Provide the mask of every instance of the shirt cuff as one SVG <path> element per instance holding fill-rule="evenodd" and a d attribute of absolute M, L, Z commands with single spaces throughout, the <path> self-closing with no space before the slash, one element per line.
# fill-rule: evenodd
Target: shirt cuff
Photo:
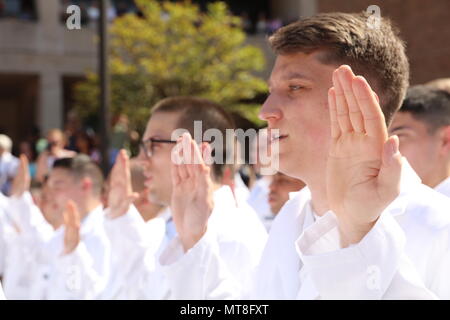
<path fill-rule="evenodd" d="M 218 249 L 218 245 L 216 240 L 215 233 L 208 229 L 204 236 L 190 249 L 186 252 L 184 252 L 180 239 L 177 237 L 173 239 L 162 253 L 160 257 L 159 262 L 168 280 L 171 295 L 170 296 L 171 299 L 205 299 L 207 294 L 205 291 L 207 272 L 211 262 L 214 258 L 219 259 Z"/>
<path fill-rule="evenodd" d="M 379 299 L 388 288 L 397 270 L 398 262 L 402 254 L 406 241 L 404 233 L 389 211 L 385 210 L 373 227 L 360 242 L 346 248 L 341 248 L 341 241 L 338 226 L 338 221 L 335 215 L 330 211 L 308 228 L 304 232 L 296 242 L 296 249 L 304 265 L 306 273 L 313 278 L 314 283 L 319 292 L 321 298 L 342 299 Z"/>

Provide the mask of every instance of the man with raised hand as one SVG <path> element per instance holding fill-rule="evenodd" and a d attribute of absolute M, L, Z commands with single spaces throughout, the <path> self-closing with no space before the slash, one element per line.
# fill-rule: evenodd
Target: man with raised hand
<path fill-rule="evenodd" d="M 313 298 L 331 299 L 430 298 L 447 296 L 449 287 L 448 271 L 448 235 L 450 216 L 445 211 L 448 205 L 442 198 L 433 203 L 417 201 L 417 194 L 422 188 L 413 171 L 401 162 L 397 137 L 388 138 L 386 125 L 400 105 L 407 87 L 409 68 L 403 45 L 395 30 L 383 17 L 378 28 L 368 28 L 366 14 L 326 13 L 307 18 L 280 29 L 269 39 L 277 57 L 269 82 L 270 94 L 260 112 L 260 117 L 268 122 L 269 130 L 279 129 L 279 134 L 272 134 L 272 144 L 279 143 L 279 171 L 304 181 L 307 186 L 285 205 L 272 227 L 268 242 L 250 288 L 240 285 L 228 272 L 210 239 L 213 232 L 207 228 L 208 209 L 206 197 L 192 197 L 206 193 L 204 180 L 207 175 L 188 174 L 193 166 L 186 163 L 177 178 L 181 187 L 190 193 L 178 192 L 179 212 L 173 212 L 179 236 L 162 256 L 161 263 L 165 266 L 174 298 L 205 298 L 241 297 L 276 299 Z"/>
<path fill-rule="evenodd" d="M 111 243 L 111 252 L 112 258 L 111 275 L 107 287 L 101 296 L 102 299 L 161 299 L 167 295 L 167 286 L 161 273 L 156 270 L 156 256 L 159 249 L 164 243 L 166 228 L 164 218 L 156 217 L 145 222 L 143 215 L 138 210 L 134 203 L 139 196 L 132 187 L 132 181 L 129 158 L 125 150 L 121 150 L 118 154 L 110 175 L 110 180 L 108 200 L 108 207 L 105 211 L 105 228 Z"/>
<path fill-rule="evenodd" d="M 19 172 L 14 182 L 14 193 L 10 200 L 9 210 L 19 231 L 17 239 L 7 246 L 8 252 L 4 286 L 7 298 L 18 299 L 95 299 L 104 288 L 109 274 L 110 257 L 109 244 L 103 229 L 103 209 L 101 205 L 100 197 L 103 180 L 100 169 L 87 157 L 81 156 L 56 160 L 49 177 L 49 185 L 55 198 L 64 208 L 63 226 L 54 231 L 43 217 L 37 206 L 33 204 L 29 191 L 29 177 L 26 158 L 22 155 Z"/>
<path fill-rule="evenodd" d="M 154 106 L 144 135 L 138 160 L 142 163 L 147 178 L 146 185 L 149 190 L 150 201 L 158 204 L 170 206 L 170 210 L 178 210 L 179 203 L 175 202 L 176 207 L 172 207 L 173 199 L 178 197 L 173 193 L 175 181 L 172 180 L 170 165 L 173 151 L 178 150 L 180 145 L 190 149 L 190 139 L 187 132 L 177 147 L 177 130 L 183 128 L 194 136 L 200 136 L 201 150 L 207 150 L 209 144 L 207 135 L 212 132 L 219 133 L 223 139 L 223 144 L 214 143 L 210 147 L 215 149 L 215 156 L 223 160 L 206 167 L 205 172 L 210 177 L 208 189 L 197 197 L 214 198 L 214 204 L 208 224 L 209 228 L 216 230 L 213 241 L 217 247 L 218 253 L 233 276 L 244 281 L 259 261 L 267 238 L 267 233 L 254 211 L 238 207 L 229 185 L 223 184 L 225 171 L 234 169 L 228 160 L 233 158 L 234 138 L 225 140 L 226 130 L 234 128 L 233 122 L 228 114 L 217 104 L 205 99 L 190 97 L 172 97 L 160 101 Z M 122 264 L 115 268 L 120 273 L 126 272 L 121 278 L 129 279 L 114 297 L 129 298 L 162 298 L 171 297 L 166 279 L 160 268 L 158 261 L 158 246 L 161 241 L 152 238 L 152 234 L 146 233 L 142 219 L 132 204 L 134 197 L 131 186 L 128 159 L 122 150 L 112 171 L 109 200 L 109 210 L 106 230 L 120 230 L 120 232 L 108 232 L 112 237 L 121 239 L 113 241 L 119 245 L 113 247 L 114 254 Z M 169 240 L 174 236 L 168 231 L 165 238 Z M 172 216 L 175 223 L 179 216 Z M 166 229 L 170 229 L 170 223 L 166 223 Z M 189 189 L 188 194 L 195 196 Z M 130 264 L 137 267 L 129 268 Z M 212 206 L 212 199 L 208 204 Z M 221 137 L 213 136 L 218 140 Z M 167 246 L 164 242 L 163 249 Z"/>

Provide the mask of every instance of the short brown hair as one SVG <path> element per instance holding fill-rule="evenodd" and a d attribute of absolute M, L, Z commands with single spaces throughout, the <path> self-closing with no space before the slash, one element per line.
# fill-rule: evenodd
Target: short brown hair
<path fill-rule="evenodd" d="M 449 93 L 450 93 L 450 78 L 439 78 L 426 83 L 425 85 L 438 90 L 443 90 Z"/>
<path fill-rule="evenodd" d="M 60 169 L 66 170 L 78 181 L 86 177 L 90 178 L 93 186 L 92 191 L 93 196 L 100 196 L 103 188 L 104 178 L 102 172 L 96 163 L 91 160 L 88 156 L 83 154 L 80 154 L 72 158 L 65 158 L 57 159 L 54 163 L 52 168 L 55 169 L 59 168 Z"/>
<path fill-rule="evenodd" d="M 270 45 L 276 54 L 282 55 L 302 52 L 307 54 L 317 50 L 325 50 L 325 54 L 321 62 L 328 64 L 349 64 L 354 72 L 365 77 L 380 97 L 380 102 L 387 124 L 391 121 L 393 114 L 399 109 L 409 83 L 409 64 L 405 52 L 404 42 L 398 37 L 398 31 L 387 18 L 380 18 L 380 24 L 375 28 L 368 28 L 368 13 L 322 13 L 317 15 L 295 22 L 280 29 L 269 38 Z"/>
<path fill-rule="evenodd" d="M 228 161 L 227 156 L 234 155 L 234 153 L 226 152 L 235 147 L 235 141 L 225 141 L 226 129 L 234 129 L 235 125 L 230 115 L 226 112 L 222 106 L 207 99 L 195 97 L 183 96 L 165 98 L 159 102 L 152 108 L 152 113 L 161 112 L 180 112 L 180 118 L 178 119 L 177 128 L 182 128 L 188 130 L 190 134 L 194 137 L 194 121 L 202 121 L 202 134 L 209 129 L 218 129 L 222 134 L 224 138 L 223 151 L 222 149 L 223 159 L 222 164 L 216 163 L 213 164 L 213 175 L 218 181 L 223 177 L 224 169 Z"/>
<path fill-rule="evenodd" d="M 450 126 L 450 93 L 446 91 L 435 89 L 432 87 L 424 85 L 417 85 L 409 88 L 405 98 L 399 111 L 402 112 L 409 112 L 416 120 L 420 121 L 426 125 L 429 133 L 434 134 L 439 129 L 445 126 Z"/>

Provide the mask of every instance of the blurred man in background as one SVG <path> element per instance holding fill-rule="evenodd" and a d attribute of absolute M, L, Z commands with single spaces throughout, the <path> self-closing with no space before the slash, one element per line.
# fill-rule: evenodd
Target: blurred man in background
<path fill-rule="evenodd" d="M 70 158 L 75 156 L 76 152 L 69 150 L 65 149 L 66 143 L 67 143 L 66 138 L 63 132 L 59 129 L 53 129 L 48 132 L 46 139 L 47 141 L 47 146 L 45 150 L 39 155 L 37 160 L 36 175 L 36 180 L 42 183 L 52 167 L 55 160 L 63 158 Z"/>
<path fill-rule="evenodd" d="M 165 206 L 170 206 L 174 196 L 172 192 L 174 182 L 172 176 L 172 153 L 177 141 L 173 137 L 175 130 L 182 128 L 195 135 L 194 122 L 201 121 L 201 139 L 208 129 L 215 129 L 225 137 L 226 129 L 234 129 L 234 124 L 229 115 L 218 105 L 208 100 L 190 97 L 174 97 L 161 100 L 152 110 L 152 115 L 147 125 L 138 159 L 145 168 L 146 186 L 149 190 L 150 201 Z M 170 294 L 164 273 L 160 270 L 158 259 L 159 245 L 157 239 L 149 239 L 149 235 L 144 232 L 142 221 L 136 213 L 136 209 L 132 204 L 137 196 L 132 194 L 128 158 L 122 149 L 112 171 L 109 198 L 108 224 L 115 224 L 120 233 L 116 232 L 114 237 L 122 237 L 122 241 L 115 241 L 121 244 L 124 253 L 122 260 L 134 257 L 136 268 L 128 272 L 126 266 L 116 270 L 129 273 L 122 278 L 129 280 L 117 296 L 124 298 L 167 298 Z M 231 189 L 223 180 L 226 168 L 234 166 L 226 161 L 231 156 L 230 149 L 235 149 L 235 141 L 225 140 L 223 144 L 215 146 L 215 153 L 221 156 L 221 161 L 210 165 L 208 172 L 213 182 L 214 209 L 208 227 L 217 231 L 217 235 L 214 239 L 220 254 L 235 277 L 244 280 L 259 261 L 267 238 L 267 233 L 255 213 L 238 207 Z M 205 151 L 210 144 L 204 140 L 201 144 Z"/>
<path fill-rule="evenodd" d="M 424 84 L 427 86 L 434 89 L 439 90 L 443 90 L 449 93 L 450 93 L 450 78 L 439 78 L 426 83 Z"/>
<path fill-rule="evenodd" d="M 389 130 L 391 135 L 395 134 L 399 137 L 400 143 L 400 150 L 403 156 L 407 158 L 412 167 L 417 173 L 424 184 L 450 197 L 450 93 L 427 86 L 413 86 L 408 90 L 407 95 L 399 111 L 395 116 Z"/>
<path fill-rule="evenodd" d="M 29 192 L 30 182 L 27 159 L 23 154 L 18 173 L 15 179 L 8 209 L 17 227 L 17 233 L 7 244 L 4 285 L 5 293 L 8 299 L 94 299 L 103 291 L 109 277 L 110 259 L 110 245 L 104 230 L 103 209 L 101 202 L 101 193 L 103 182 L 103 176 L 97 165 L 84 155 L 71 158 L 59 159 L 55 161 L 47 182 L 51 195 L 60 207 L 64 207 L 62 226 L 55 231 L 45 219 L 39 209 L 34 203 Z"/>
<path fill-rule="evenodd" d="M 290 198 L 290 193 L 299 191 L 305 187 L 305 183 L 300 180 L 290 177 L 278 171 L 272 178 L 271 182 L 269 186 L 268 202 L 271 210 L 271 215 L 265 217 L 264 223 L 267 230 L 270 230 L 270 227 L 274 219 L 284 205 Z"/>

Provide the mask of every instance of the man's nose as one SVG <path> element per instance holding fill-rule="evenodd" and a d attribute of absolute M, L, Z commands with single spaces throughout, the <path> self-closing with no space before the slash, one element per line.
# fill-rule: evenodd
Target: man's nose
<path fill-rule="evenodd" d="M 282 116 L 282 113 L 279 107 L 278 108 L 279 102 L 277 96 L 273 94 L 270 94 L 267 98 L 260 110 L 259 114 L 258 115 L 260 119 L 268 122 L 280 120 Z"/>
<path fill-rule="evenodd" d="M 139 152 L 136 158 L 135 157 L 136 162 L 140 163 L 138 164 L 141 165 L 142 165 L 149 160 L 147 156 L 146 156 L 144 151 L 143 151 L 141 147 L 139 151 Z"/>

